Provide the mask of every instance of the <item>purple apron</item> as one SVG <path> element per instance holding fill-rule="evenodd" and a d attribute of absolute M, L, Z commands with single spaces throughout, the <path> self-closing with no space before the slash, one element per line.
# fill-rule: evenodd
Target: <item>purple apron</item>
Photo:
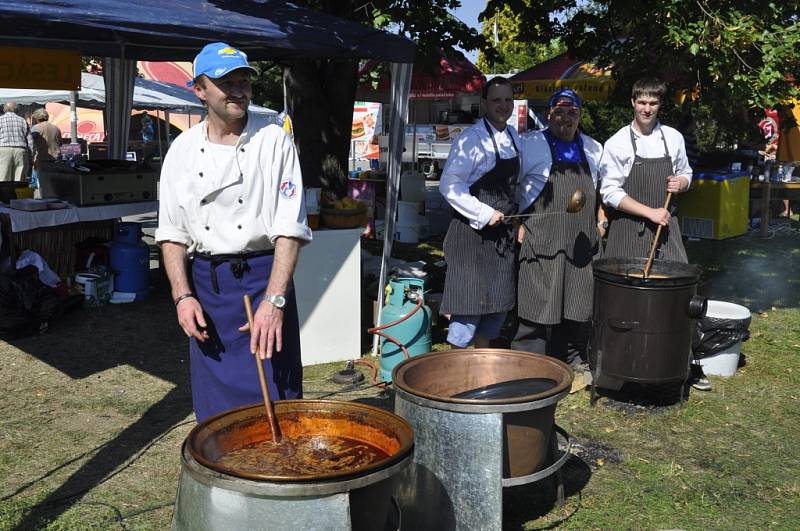
<path fill-rule="evenodd" d="M 250 353 L 250 334 L 239 332 L 238 328 L 247 322 L 243 301 L 244 294 L 249 294 L 255 309 L 264 297 L 274 257 L 271 251 L 234 255 L 197 255 L 192 262 L 192 279 L 194 291 L 203 308 L 208 327 L 209 338 L 204 343 L 192 338 L 190 344 L 191 383 L 193 403 L 198 422 L 232 408 L 262 402 L 255 356 Z M 290 285 L 286 298 L 288 303 L 284 309 L 283 350 L 273 354 L 272 359 L 263 362 L 272 400 L 302 398 L 302 371 L 298 317 L 293 285 Z"/>

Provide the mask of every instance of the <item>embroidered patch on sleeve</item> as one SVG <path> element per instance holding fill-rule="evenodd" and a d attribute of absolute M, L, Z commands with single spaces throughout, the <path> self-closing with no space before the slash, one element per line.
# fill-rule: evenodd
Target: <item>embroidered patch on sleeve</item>
<path fill-rule="evenodd" d="M 284 199 L 290 200 L 297 196 L 297 187 L 291 180 L 287 180 L 280 183 L 280 193 Z"/>

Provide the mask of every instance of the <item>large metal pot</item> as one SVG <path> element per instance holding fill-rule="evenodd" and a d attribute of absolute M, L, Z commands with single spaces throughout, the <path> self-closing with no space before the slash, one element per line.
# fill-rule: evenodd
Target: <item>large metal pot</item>
<path fill-rule="evenodd" d="M 502 529 L 502 487 L 532 482 L 551 474 L 569 457 L 566 453 L 553 464 L 555 404 L 568 393 L 573 379 L 573 372 L 564 362 L 542 355 L 502 349 L 475 349 L 435 352 L 405 360 L 396 367 L 392 376 L 396 391 L 395 412 L 408 420 L 415 429 L 415 464 L 404 471 L 399 497 L 403 508 L 404 529 Z M 501 385 L 509 391 L 506 396 L 482 399 L 457 397 L 475 391 L 498 389 Z M 551 383 L 527 393 L 525 384 L 532 381 L 546 381 Z"/>
<path fill-rule="evenodd" d="M 706 308 L 706 298 L 695 295 L 700 271 L 699 267 L 674 261 L 654 260 L 649 278 L 643 278 L 645 258 L 604 258 L 593 263 L 595 283 L 594 294 L 593 337 L 590 352 L 590 364 L 595 373 L 619 380 L 646 383 L 662 383 L 682 381 L 687 378 L 691 344 L 692 320 L 704 316 Z"/>
<path fill-rule="evenodd" d="M 185 441 L 182 452 L 182 469 L 172 529 L 190 531 L 229 529 L 330 529 L 381 530 L 393 519 L 391 502 L 397 473 L 410 464 L 413 453 L 413 431 L 408 422 L 389 412 L 359 403 L 315 400 L 292 400 L 275 402 L 275 412 L 285 439 L 306 435 L 332 435 L 350 438 L 378 447 L 390 456 L 386 459 L 358 469 L 313 476 L 291 477 L 265 473 L 242 473 L 222 467 L 215 461 L 224 453 L 270 438 L 262 406 L 249 406 L 229 411 L 208 419 L 194 428 Z"/>

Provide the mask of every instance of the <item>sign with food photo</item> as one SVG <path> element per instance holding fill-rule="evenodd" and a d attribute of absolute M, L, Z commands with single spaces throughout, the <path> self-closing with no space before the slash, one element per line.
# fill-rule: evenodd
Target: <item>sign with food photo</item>
<path fill-rule="evenodd" d="M 367 159 L 378 158 L 379 155 L 378 136 L 381 132 L 380 125 L 381 104 L 373 102 L 356 102 L 354 108 L 351 135 L 351 157 L 358 159 Z"/>

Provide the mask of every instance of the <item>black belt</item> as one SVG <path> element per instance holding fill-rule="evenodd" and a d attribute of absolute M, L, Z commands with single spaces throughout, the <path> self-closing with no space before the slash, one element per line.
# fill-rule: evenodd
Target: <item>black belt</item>
<path fill-rule="evenodd" d="M 194 256 L 197 259 L 205 260 L 210 262 L 211 279 L 212 287 L 215 293 L 220 294 L 216 268 L 224 263 L 229 263 L 231 271 L 236 279 L 241 279 L 245 273 L 252 270 L 246 260 L 263 256 L 274 255 L 274 248 L 269 250 L 245 252 L 246 253 L 220 254 L 198 254 Z"/>

